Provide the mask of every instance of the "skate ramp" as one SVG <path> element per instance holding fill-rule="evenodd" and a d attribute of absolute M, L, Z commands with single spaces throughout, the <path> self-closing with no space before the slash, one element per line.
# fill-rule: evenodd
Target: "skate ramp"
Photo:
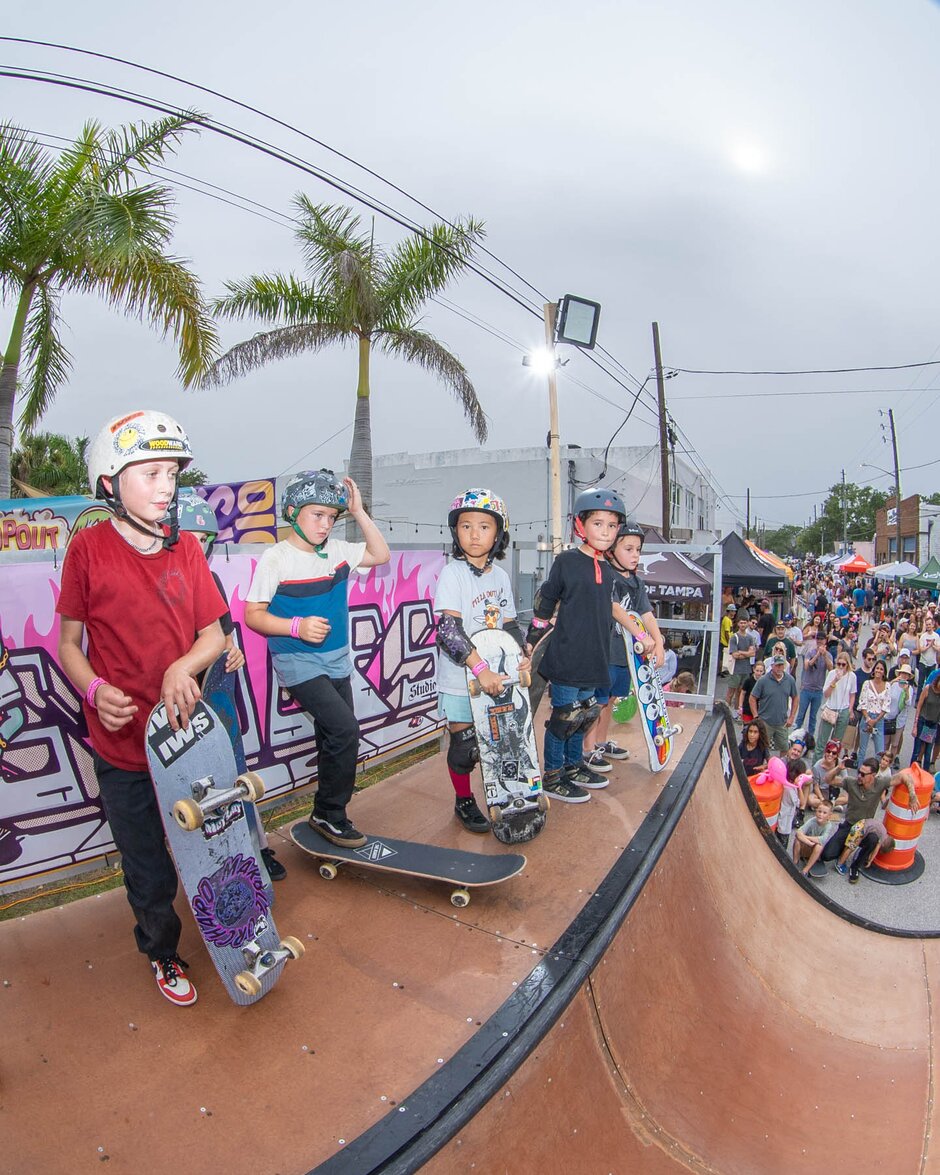
<path fill-rule="evenodd" d="M 940 939 L 873 928 L 845 914 L 787 868 L 754 816 L 727 719 L 720 713 L 704 719 L 670 781 L 602 886 L 532 974 L 446 1066 L 387 1117 L 316 1170 L 323 1173 L 420 1170 L 436 1175 L 457 1173 L 690 1172 L 754 1175 L 860 1169 L 911 1175 L 940 1171 L 933 1000 L 940 987 Z"/>

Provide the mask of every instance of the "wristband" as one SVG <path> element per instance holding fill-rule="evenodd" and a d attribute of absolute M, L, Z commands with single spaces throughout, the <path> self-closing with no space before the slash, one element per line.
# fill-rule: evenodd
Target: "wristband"
<path fill-rule="evenodd" d="M 542 629 L 548 627 L 550 623 L 550 621 L 533 616 L 530 622 L 531 626 L 537 629 Z"/>
<path fill-rule="evenodd" d="M 481 673 L 489 668 L 487 661 L 482 659 L 474 666 L 470 667 L 470 670 L 473 675 L 478 678 L 481 674 Z"/>
<path fill-rule="evenodd" d="M 100 686 L 108 683 L 101 677 L 99 676 L 94 678 L 87 688 L 85 696 L 87 702 L 92 708 L 96 708 L 95 697 L 96 692 Z"/>
<path fill-rule="evenodd" d="M 292 617 L 290 628 L 290 636 L 294 638 L 298 638 L 302 618 L 298 616 Z"/>

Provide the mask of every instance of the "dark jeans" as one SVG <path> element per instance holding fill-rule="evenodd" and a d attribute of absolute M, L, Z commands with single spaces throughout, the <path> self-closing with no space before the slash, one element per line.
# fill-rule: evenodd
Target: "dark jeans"
<path fill-rule="evenodd" d="M 151 959 L 176 955 L 182 924 L 172 906 L 177 892 L 177 874 L 165 843 L 164 832 L 151 779 L 146 771 L 136 772 L 119 769 L 95 754 L 94 766 L 106 815 L 117 847 L 121 854 L 127 898 L 136 918 L 135 936 L 139 950 Z"/>
<path fill-rule="evenodd" d="M 847 821 L 842 821 L 838 827 L 835 833 L 826 844 L 821 855 L 820 860 L 826 862 L 832 861 L 838 858 L 845 846 L 845 842 L 852 825 Z"/>
<path fill-rule="evenodd" d="M 318 788 L 314 802 L 314 813 L 332 822 L 346 817 L 346 809 L 354 790 L 359 742 L 359 725 L 354 712 L 350 678 L 334 679 L 323 675 L 287 688 L 288 692 L 313 719 L 318 752 Z"/>
<path fill-rule="evenodd" d="M 854 855 L 851 857 L 849 862 L 850 870 L 857 871 L 866 865 L 869 857 L 880 842 L 876 833 L 872 832 L 863 837 Z"/>

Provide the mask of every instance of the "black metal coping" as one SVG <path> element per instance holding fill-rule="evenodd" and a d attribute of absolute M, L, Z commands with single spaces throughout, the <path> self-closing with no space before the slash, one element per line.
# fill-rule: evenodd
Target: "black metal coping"
<path fill-rule="evenodd" d="M 316 1168 L 315 1175 L 401 1175 L 417 1171 L 461 1129 L 510 1078 L 551 1029 L 605 953 L 657 863 L 682 814 L 716 740 L 726 724 L 723 714 L 705 716 L 678 765 L 627 847 L 568 928 L 506 1001 L 444 1066 L 376 1124 Z"/>
<path fill-rule="evenodd" d="M 438 1071 L 382 1119 L 307 1175 L 408 1175 L 417 1171 L 459 1132 L 507 1082 L 552 1028 L 607 950 L 656 865 L 682 815 L 715 744 L 725 735 L 739 786 L 750 811 L 769 848 L 798 884 L 834 915 L 870 931 L 903 938 L 936 938 L 940 933 L 899 930 L 861 918 L 833 902 L 801 874 L 771 832 L 748 783 L 738 749 L 730 709 L 717 702 L 714 713 L 704 716 L 683 756 L 633 838 L 568 928 L 506 1001 Z"/>

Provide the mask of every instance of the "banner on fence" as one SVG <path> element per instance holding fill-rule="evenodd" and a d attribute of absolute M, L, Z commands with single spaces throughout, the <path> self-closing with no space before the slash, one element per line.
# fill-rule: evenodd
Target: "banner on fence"
<path fill-rule="evenodd" d="M 62 566 L 60 560 L 6 564 L 0 584 L 0 883 L 27 880 L 49 871 L 95 860 L 114 848 L 100 802 L 79 696 L 57 663 L 58 621 L 55 611 Z M 360 723 L 360 762 L 429 738 L 439 729 L 432 597 L 445 558 L 438 552 L 393 552 L 390 563 L 349 580 L 350 637 L 355 707 Z M 310 782 L 317 774 L 317 751 L 311 722 L 279 687 L 273 673 L 265 639 L 244 626 L 245 599 L 258 555 L 230 548 L 214 553 L 211 566 L 223 583 L 246 664 L 237 676 L 236 699 L 248 767 L 263 774 L 267 796 L 281 796 Z M 243 511 L 242 507 L 274 502 L 256 482 L 229 487 L 240 519 L 255 516 L 258 525 L 238 533 L 260 533 L 265 526 L 263 509 Z"/>

